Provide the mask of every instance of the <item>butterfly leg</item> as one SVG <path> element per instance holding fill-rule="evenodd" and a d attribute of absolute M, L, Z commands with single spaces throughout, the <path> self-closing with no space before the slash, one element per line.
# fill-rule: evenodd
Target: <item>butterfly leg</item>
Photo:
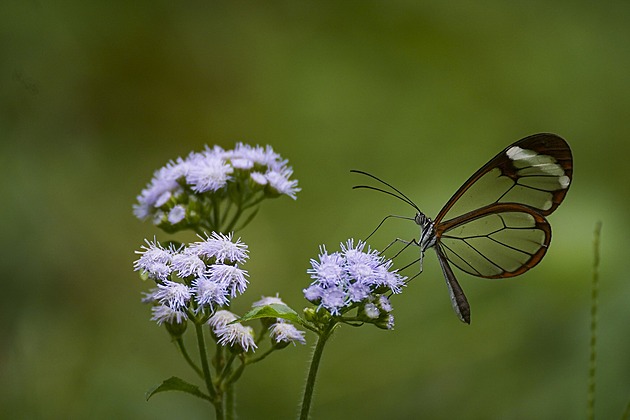
<path fill-rule="evenodd" d="M 414 245 L 419 246 L 419 244 L 414 238 L 410 241 L 404 240 L 400 238 L 396 238 L 381 251 L 380 254 L 382 254 L 385 252 L 392 246 L 396 243 L 402 243 L 406 245 L 396 253 L 391 259 L 395 258 L 408 248 L 409 246 Z"/>

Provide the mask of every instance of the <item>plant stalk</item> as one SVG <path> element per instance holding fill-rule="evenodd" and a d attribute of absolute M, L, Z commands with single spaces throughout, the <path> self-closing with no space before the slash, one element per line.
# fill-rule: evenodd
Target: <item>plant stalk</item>
<path fill-rule="evenodd" d="M 327 341 L 330 337 L 337 322 L 332 322 L 325 330 L 323 330 L 320 334 L 314 351 L 304 392 L 300 415 L 300 420 L 307 420 L 308 418 L 314 390 L 317 373 L 320 363 L 324 347 Z"/>
<path fill-rule="evenodd" d="M 203 374 L 206 386 L 215 408 L 216 420 L 223 420 L 224 416 L 223 405 L 221 395 L 218 394 L 213 385 L 208 361 L 202 324 L 195 323 L 196 332 L 199 351 Z"/>
<path fill-rule="evenodd" d="M 591 299 L 591 313 L 590 336 L 589 382 L 587 401 L 587 420 L 594 420 L 594 412 L 596 388 L 596 371 L 597 317 L 599 286 L 600 241 L 601 227 L 601 222 L 598 222 L 595 227 L 593 249 L 594 254 Z"/>

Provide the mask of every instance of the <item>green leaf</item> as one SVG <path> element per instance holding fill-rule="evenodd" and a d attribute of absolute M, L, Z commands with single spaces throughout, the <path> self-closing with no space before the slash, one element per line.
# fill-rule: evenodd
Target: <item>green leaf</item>
<path fill-rule="evenodd" d="M 242 322 L 262 318 L 281 318 L 303 325 L 306 323 L 295 311 L 286 305 L 278 304 L 270 304 L 264 306 L 254 307 L 242 317 L 234 322 Z"/>
<path fill-rule="evenodd" d="M 187 382 L 177 377 L 174 376 L 167 379 L 160 384 L 155 386 L 147 391 L 145 395 L 147 401 L 154 395 L 160 392 L 171 391 L 182 391 L 206 400 L 211 401 L 209 396 L 200 391 L 198 387 Z"/>

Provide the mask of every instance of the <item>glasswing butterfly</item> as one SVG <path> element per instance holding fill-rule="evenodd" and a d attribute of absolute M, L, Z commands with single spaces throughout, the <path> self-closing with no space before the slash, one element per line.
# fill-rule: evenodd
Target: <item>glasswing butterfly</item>
<path fill-rule="evenodd" d="M 420 227 L 420 238 L 408 241 L 397 238 L 387 248 L 397 242 L 406 244 L 403 250 L 411 245 L 419 246 L 420 252 L 420 268 L 421 273 L 424 252 L 431 247 L 435 250 L 448 287 L 453 309 L 461 321 L 470 324 L 470 306 L 451 268 L 449 262 L 466 273 L 480 277 L 493 279 L 508 278 L 522 274 L 539 263 L 545 254 L 551 241 L 551 227 L 546 217 L 558 208 L 566 195 L 572 180 L 572 152 L 566 141 L 555 134 L 542 133 L 529 136 L 510 145 L 478 170 L 459 188 L 433 220 L 426 216 L 413 201 L 396 188 L 371 174 L 356 170 L 350 171 L 368 176 L 389 187 L 392 191 L 366 185 L 358 185 L 352 188 L 366 188 L 382 192 L 396 197 L 412 206 L 417 212 L 413 219 L 400 216 L 388 216 L 377 228 L 389 217 L 395 217 L 414 220 Z"/>

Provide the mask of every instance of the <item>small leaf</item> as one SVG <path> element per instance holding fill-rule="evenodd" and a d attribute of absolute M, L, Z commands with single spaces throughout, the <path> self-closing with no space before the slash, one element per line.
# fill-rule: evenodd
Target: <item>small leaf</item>
<path fill-rule="evenodd" d="M 154 395 L 160 392 L 171 391 L 180 391 L 185 392 L 198 397 L 204 399 L 211 401 L 209 396 L 200 391 L 198 387 L 187 382 L 177 377 L 174 376 L 167 379 L 160 384 L 148 390 L 145 395 L 147 401 Z"/>
<path fill-rule="evenodd" d="M 281 318 L 303 325 L 306 321 L 299 317 L 299 315 L 291 308 L 285 305 L 273 303 L 268 305 L 256 307 L 253 308 L 242 317 L 234 322 L 242 322 L 262 318 Z"/>

